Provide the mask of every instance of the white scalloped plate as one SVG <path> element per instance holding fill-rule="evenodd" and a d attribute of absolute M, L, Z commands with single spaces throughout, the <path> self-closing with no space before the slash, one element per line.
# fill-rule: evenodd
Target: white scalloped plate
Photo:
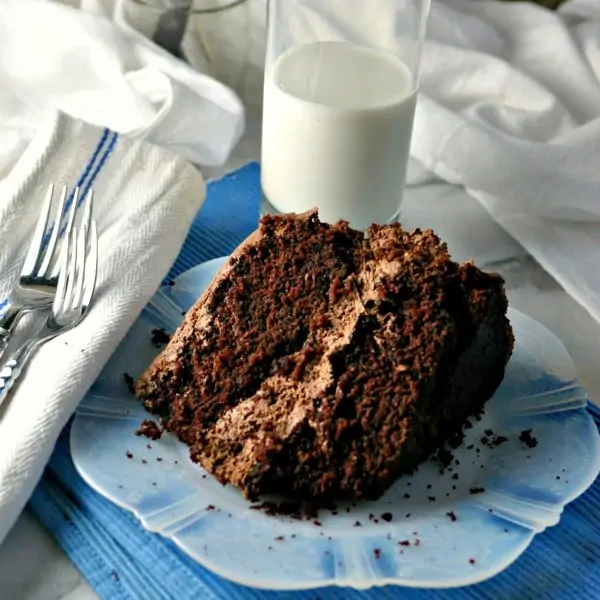
<path fill-rule="evenodd" d="M 468 431 L 463 447 L 454 452 L 455 465 L 442 476 L 434 463 L 425 463 L 414 476 L 402 478 L 379 501 L 339 507 L 336 514 L 323 510 L 317 523 L 254 511 L 235 489 L 221 486 L 188 458 L 187 449 L 169 434 L 154 443 L 133 433 L 147 414 L 129 394 L 122 373 L 139 376 L 157 352 L 150 342 L 152 328 L 175 329 L 185 312 L 208 285 L 224 258 L 198 266 L 179 277 L 175 285 L 161 289 L 126 337 L 79 408 L 71 433 L 71 450 L 77 470 L 93 488 L 119 506 L 133 512 L 146 529 L 169 538 L 203 566 L 230 580 L 249 586 L 283 590 L 302 589 L 333 585 L 363 588 L 388 584 L 440 588 L 473 584 L 499 573 L 520 556 L 538 532 L 558 523 L 563 507 L 587 489 L 600 471 L 600 441 L 597 428 L 586 410 L 586 395 L 574 380 L 574 366 L 562 343 L 544 327 L 516 310 L 509 311 L 517 342 L 504 382 L 488 405 L 484 417 Z M 492 449 L 480 443 L 487 428 L 509 440 Z M 539 444 L 531 450 L 518 440 L 521 431 L 531 429 Z M 486 488 L 483 493 L 471 494 L 471 488 Z"/>

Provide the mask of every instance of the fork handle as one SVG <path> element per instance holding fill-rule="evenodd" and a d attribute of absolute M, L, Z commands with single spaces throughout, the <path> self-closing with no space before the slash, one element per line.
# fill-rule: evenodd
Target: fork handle
<path fill-rule="evenodd" d="M 1 408 L 8 395 L 8 393 L 18 379 L 32 354 L 39 342 L 38 338 L 25 342 L 11 355 L 0 372 L 0 406 Z"/>
<path fill-rule="evenodd" d="M 13 332 L 16 328 L 21 318 L 28 313 L 50 305 L 47 301 L 35 304 L 23 303 L 9 303 L 8 307 L 0 317 L 0 358 L 6 348 Z"/>
<path fill-rule="evenodd" d="M 9 338 L 21 317 L 25 311 L 25 305 L 21 304 L 14 304 L 10 303 L 7 309 L 0 317 L 0 349 L 4 348 L 7 344 Z"/>

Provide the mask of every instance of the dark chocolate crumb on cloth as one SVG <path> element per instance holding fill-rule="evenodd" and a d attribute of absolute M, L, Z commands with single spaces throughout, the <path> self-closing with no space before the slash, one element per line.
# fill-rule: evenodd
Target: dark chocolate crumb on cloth
<path fill-rule="evenodd" d="M 138 429 L 135 433 L 135 435 L 148 437 L 150 439 L 155 441 L 161 438 L 163 432 L 159 426 L 155 421 L 151 420 L 144 420 Z"/>
<path fill-rule="evenodd" d="M 399 224 L 371 227 L 367 236 L 343 223 L 324 225 L 313 213 L 301 216 L 264 216 L 259 231 L 237 250 L 197 304 L 188 313 L 181 327 L 137 384 L 136 390 L 146 409 L 164 418 L 167 429 L 190 447 L 190 456 L 223 484 L 237 485 L 250 500 L 274 493 L 324 505 L 332 500 L 377 499 L 400 475 L 409 473 L 436 451 L 443 465 L 453 458 L 445 446 L 456 447 L 467 419 L 478 415 L 502 379 L 513 344 L 502 278 L 483 272 L 469 262 L 461 264 L 452 261 L 446 247 L 432 231 L 403 231 Z"/>

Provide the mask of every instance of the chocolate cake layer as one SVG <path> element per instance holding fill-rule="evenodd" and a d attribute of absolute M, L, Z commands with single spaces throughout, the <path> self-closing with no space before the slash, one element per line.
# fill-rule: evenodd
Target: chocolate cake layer
<path fill-rule="evenodd" d="M 321 501 L 344 498 L 377 498 L 401 475 L 412 471 L 433 452 L 458 437 L 468 417 L 480 412 L 501 381 L 514 344 L 501 277 L 483 272 L 471 263 L 456 264 L 433 231 L 406 232 L 398 225 L 372 226 L 367 235 L 349 228 L 345 222 L 327 226 L 314 211 L 306 214 L 263 218 L 259 229 L 239 247 L 189 313 L 169 343 L 137 383 L 136 392 L 148 411 L 163 417 L 167 429 L 190 446 L 190 457 L 211 472 L 219 481 L 237 486 L 250 498 L 272 493 Z"/>

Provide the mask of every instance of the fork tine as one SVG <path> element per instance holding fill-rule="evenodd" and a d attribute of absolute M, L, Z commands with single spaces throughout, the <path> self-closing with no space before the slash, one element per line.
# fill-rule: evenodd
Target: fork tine
<path fill-rule="evenodd" d="M 82 313 L 82 296 L 84 288 L 85 271 L 86 266 L 88 234 L 85 226 L 82 227 L 76 227 L 73 232 L 77 240 L 77 253 L 76 276 L 76 280 L 73 287 L 74 291 L 71 303 L 72 308 Z"/>
<path fill-rule="evenodd" d="M 60 313 L 64 305 L 68 279 L 69 279 L 69 273 L 68 269 L 71 246 L 68 239 L 62 243 L 59 265 L 60 266 L 59 271 L 57 287 L 52 306 L 52 312 L 55 317 Z"/>
<path fill-rule="evenodd" d="M 74 225 L 75 218 L 78 208 L 80 192 L 79 186 L 76 186 L 73 192 L 70 205 L 68 208 L 68 220 L 63 230 L 59 231 L 59 235 L 63 238 L 64 243 L 68 243 L 72 229 Z M 58 277 L 61 265 L 57 264 L 51 274 L 52 279 Z M 62 224 L 62 219 L 65 215 L 61 215 L 61 226 Z"/>
<path fill-rule="evenodd" d="M 88 237 L 90 231 L 90 227 L 93 211 L 92 212 L 93 204 L 93 191 L 91 187 L 84 201 L 85 203 L 85 208 L 83 216 L 81 223 L 86 230 L 86 239 L 90 239 Z"/>
<path fill-rule="evenodd" d="M 82 306 L 83 294 L 85 290 L 86 270 L 87 257 L 91 249 L 90 244 L 93 203 L 93 190 L 90 189 L 84 200 L 84 212 L 78 234 L 78 252 L 77 269 L 78 273 L 77 282 L 77 287 L 74 292 L 73 306 L 82 312 L 86 308 Z"/>
<path fill-rule="evenodd" d="M 64 185 L 55 218 L 55 220 L 50 239 L 44 253 L 44 257 L 41 265 L 36 275 L 39 277 L 45 277 L 48 270 L 49 269 L 54 258 L 56 246 L 60 231 L 67 194 L 67 187 Z"/>
<path fill-rule="evenodd" d="M 30 276 L 34 271 L 42 252 L 43 242 L 48 223 L 54 187 L 51 183 L 45 198 L 28 251 L 22 270 L 22 276 Z"/>
<path fill-rule="evenodd" d="M 77 274 L 78 256 L 78 227 L 72 227 L 67 241 L 69 249 L 69 259 L 67 267 L 68 277 L 65 294 L 65 302 L 64 309 L 70 309 L 73 305 L 73 295 L 78 273 Z"/>
<path fill-rule="evenodd" d="M 96 222 L 92 218 L 90 225 L 89 233 L 87 241 L 87 246 L 89 250 L 87 254 L 85 272 L 84 293 L 82 301 L 82 310 L 85 311 L 90 304 L 96 287 L 98 264 L 98 240 Z"/>
<path fill-rule="evenodd" d="M 69 239 L 70 234 L 73 228 L 75 217 L 78 207 L 79 202 L 80 190 L 79 186 L 76 186 L 74 190 L 72 201 L 69 210 L 68 220 L 65 231 L 65 239 Z"/>

